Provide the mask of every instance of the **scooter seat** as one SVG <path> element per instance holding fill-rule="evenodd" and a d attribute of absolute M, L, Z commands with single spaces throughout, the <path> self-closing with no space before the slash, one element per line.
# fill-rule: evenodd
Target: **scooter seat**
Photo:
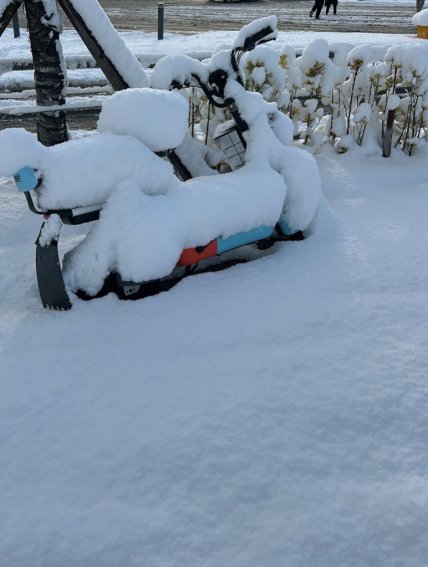
<path fill-rule="evenodd" d="M 188 103 L 180 93 L 146 88 L 134 88 L 117 92 L 104 102 L 98 123 L 98 131 L 103 132 L 109 131 L 116 134 L 133 136 L 142 142 L 154 152 L 160 152 L 176 148 L 181 144 L 188 128 Z"/>

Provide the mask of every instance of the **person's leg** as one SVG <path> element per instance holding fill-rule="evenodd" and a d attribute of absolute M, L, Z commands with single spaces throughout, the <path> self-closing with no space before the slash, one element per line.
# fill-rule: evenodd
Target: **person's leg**
<path fill-rule="evenodd" d="M 319 19 L 320 14 L 323 6 L 323 2 L 317 2 L 316 5 L 316 10 L 315 19 Z"/>
<path fill-rule="evenodd" d="M 311 18 L 313 14 L 316 10 L 317 6 L 317 2 L 316 1 L 310 11 L 309 15 Z"/>
<path fill-rule="evenodd" d="M 330 3 L 326 3 L 326 15 L 328 15 L 331 4 Z"/>
<path fill-rule="evenodd" d="M 335 16 L 337 12 L 337 7 L 338 3 L 337 0 L 333 3 L 333 12 Z"/>

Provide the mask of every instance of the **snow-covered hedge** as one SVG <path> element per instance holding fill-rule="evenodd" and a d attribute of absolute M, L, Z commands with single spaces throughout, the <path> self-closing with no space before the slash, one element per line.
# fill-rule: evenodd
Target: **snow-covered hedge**
<path fill-rule="evenodd" d="M 380 151 L 386 141 L 388 114 L 392 123 L 392 145 L 410 154 L 423 138 L 427 139 L 428 113 L 428 50 L 426 46 L 413 44 L 388 47 L 361 46 L 352 48 L 345 44 L 338 44 L 332 48 L 324 39 L 316 39 L 307 46 L 301 55 L 297 56 L 294 48 L 285 44 L 279 50 L 263 44 L 242 57 L 241 66 L 246 89 L 261 93 L 267 101 L 276 102 L 280 110 L 293 120 L 295 137 L 319 151 L 324 143 L 331 142 L 340 153 L 347 151 L 352 144 L 364 145 L 371 151 Z M 192 113 L 200 122 L 206 141 L 210 141 L 218 123 L 230 119 L 226 112 L 211 108 L 202 93 L 194 88 L 191 92 Z"/>

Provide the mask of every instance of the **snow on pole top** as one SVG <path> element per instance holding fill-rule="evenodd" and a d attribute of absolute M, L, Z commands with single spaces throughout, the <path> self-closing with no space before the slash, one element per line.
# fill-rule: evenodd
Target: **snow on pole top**
<path fill-rule="evenodd" d="M 428 26 L 428 8 L 417 13 L 412 17 L 412 21 L 413 25 L 418 26 Z"/>
<path fill-rule="evenodd" d="M 124 41 L 112 24 L 97 0 L 69 0 L 70 2 L 83 19 L 100 46 L 101 46 L 106 55 L 117 68 L 120 73 L 130 87 L 148 87 L 150 83 L 149 79 L 138 60 L 126 45 Z"/>

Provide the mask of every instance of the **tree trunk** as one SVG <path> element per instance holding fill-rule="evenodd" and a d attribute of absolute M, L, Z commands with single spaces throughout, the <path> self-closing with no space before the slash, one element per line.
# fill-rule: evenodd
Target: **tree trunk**
<path fill-rule="evenodd" d="M 44 2 L 37 0 L 24 0 L 26 12 L 31 48 L 35 71 L 36 101 L 39 106 L 61 105 L 65 103 L 66 69 L 59 38 L 60 26 L 60 18 L 56 8 L 56 3 L 52 13 L 47 13 Z M 39 141 L 46 146 L 51 146 L 66 141 L 68 137 L 66 114 L 63 110 L 62 111 L 46 112 L 37 114 L 37 133 Z"/>
<path fill-rule="evenodd" d="M 22 4 L 24 0 L 11 0 L 10 2 L 0 15 L 0 37 L 8 26 L 14 15 Z"/>
<path fill-rule="evenodd" d="M 425 0 L 416 0 L 416 8 L 417 12 L 421 11 L 424 6 Z"/>

